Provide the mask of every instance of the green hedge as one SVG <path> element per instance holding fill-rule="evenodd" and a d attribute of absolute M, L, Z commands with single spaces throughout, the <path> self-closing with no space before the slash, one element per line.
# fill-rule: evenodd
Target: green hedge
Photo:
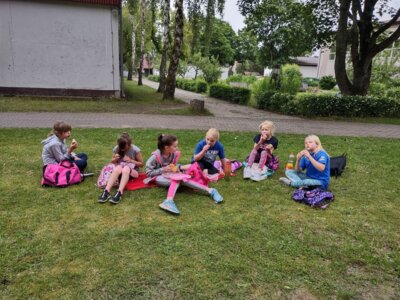
<path fill-rule="evenodd" d="M 147 78 L 147 79 L 152 81 L 159 82 L 160 80 L 160 76 L 158 75 L 149 75 Z"/>
<path fill-rule="evenodd" d="M 195 80 L 191 79 L 177 78 L 176 81 L 176 85 L 178 88 L 194 92 L 199 93 L 203 93 L 207 91 L 207 83 L 203 80 Z"/>
<path fill-rule="evenodd" d="M 399 100 L 387 98 L 381 98 L 370 96 L 342 96 L 330 94 L 303 94 L 298 97 L 297 101 L 292 103 L 296 106 L 297 113 L 306 116 L 333 116 L 356 117 L 400 117 L 400 104 Z"/>
<path fill-rule="evenodd" d="M 250 99 L 251 95 L 251 90 L 246 88 L 236 87 L 232 87 L 222 84 L 214 84 L 210 85 L 209 95 L 212 97 L 221 99 L 226 100 L 230 102 L 242 104 L 247 105 Z"/>

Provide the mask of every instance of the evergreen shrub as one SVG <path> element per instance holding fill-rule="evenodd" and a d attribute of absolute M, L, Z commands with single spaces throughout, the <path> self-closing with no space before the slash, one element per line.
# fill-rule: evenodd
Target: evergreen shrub
<path fill-rule="evenodd" d="M 159 82 L 160 80 L 160 76 L 158 75 L 150 75 L 146 78 L 152 81 Z"/>
<path fill-rule="evenodd" d="M 231 87 L 227 85 L 218 83 L 219 84 L 214 84 L 210 85 L 209 94 L 212 97 L 221 99 L 226 100 L 230 102 L 242 104 L 247 105 L 250 99 L 251 94 L 251 90 L 247 89 L 248 88 L 235 87 Z"/>
<path fill-rule="evenodd" d="M 334 88 L 336 84 L 336 81 L 334 77 L 330 76 L 324 76 L 320 79 L 319 84 L 320 88 L 324 90 L 330 90 Z"/>
<path fill-rule="evenodd" d="M 340 96 L 332 94 L 302 94 L 304 95 L 299 95 L 296 104 L 298 113 L 302 115 L 311 117 L 318 116 L 333 116 L 356 117 L 400 117 L 400 101 L 395 99 L 385 98 L 381 98 L 374 96 Z"/>

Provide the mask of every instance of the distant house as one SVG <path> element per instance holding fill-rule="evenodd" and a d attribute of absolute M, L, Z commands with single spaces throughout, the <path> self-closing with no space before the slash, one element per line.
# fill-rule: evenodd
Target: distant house
<path fill-rule="evenodd" d="M 121 90 L 121 68 L 119 40 L 119 27 L 121 8 L 121 0 L 36 0 L 32 1 L 22 0 L 0 0 L 0 94 L 20 95 L 18 94 L 68 96 L 120 96 Z"/>
<path fill-rule="evenodd" d="M 336 56 L 335 47 L 328 47 L 322 48 L 320 53 L 318 67 L 318 78 L 325 76 L 331 76 L 335 77 L 335 72 L 334 68 Z M 379 59 L 390 58 L 398 57 L 400 50 L 400 40 L 397 41 L 377 55 L 374 59 Z M 400 23 L 400 18 L 388 29 L 388 32 L 392 32 L 396 30 Z M 347 58 L 350 59 L 350 52 L 347 53 Z"/>
<path fill-rule="evenodd" d="M 293 63 L 298 65 L 302 74 L 303 78 L 306 77 L 310 77 L 315 78 L 317 77 L 318 63 L 318 57 L 296 57 L 293 61 Z"/>
<path fill-rule="evenodd" d="M 298 65 L 303 78 L 308 77 L 316 78 L 317 77 L 318 65 L 318 57 L 294 57 L 296 58 L 292 58 L 292 62 L 290 63 Z M 270 76 L 272 69 L 266 68 L 264 70 L 264 76 Z"/>
<path fill-rule="evenodd" d="M 153 75 L 153 65 L 150 59 L 149 59 L 145 57 L 143 60 L 143 72 L 145 76 L 152 75 Z M 137 72 L 139 72 L 139 65 L 137 68 Z"/>

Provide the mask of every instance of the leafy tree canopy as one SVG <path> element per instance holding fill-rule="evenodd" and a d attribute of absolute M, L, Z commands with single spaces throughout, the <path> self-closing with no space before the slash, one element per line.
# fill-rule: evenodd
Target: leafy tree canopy
<path fill-rule="evenodd" d="M 293 0 L 239 0 L 238 3 L 240 11 L 245 17 L 245 22 L 247 29 L 255 35 L 260 46 L 260 61 L 267 66 L 272 67 L 283 64 L 290 61 L 290 57 L 300 56 L 307 52 L 310 52 L 317 43 L 316 37 L 315 20 L 313 16 L 311 7 L 304 3 Z"/>

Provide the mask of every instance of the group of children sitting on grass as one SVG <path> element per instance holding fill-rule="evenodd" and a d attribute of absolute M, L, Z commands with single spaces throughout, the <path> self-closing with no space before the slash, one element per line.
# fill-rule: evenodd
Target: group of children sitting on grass
<path fill-rule="evenodd" d="M 118 139 L 117 144 L 114 148 L 111 161 L 114 167 L 105 187 L 98 199 L 99 203 L 109 202 L 115 204 L 120 203 L 125 188 L 129 180 L 139 178 L 139 168 L 145 166 L 146 177 L 146 183 L 153 182 L 158 186 L 168 188 L 167 198 L 158 206 L 164 210 L 174 214 L 180 213 L 174 201 L 175 193 L 180 185 L 187 186 L 195 190 L 208 195 L 217 203 L 221 203 L 224 199 L 215 188 L 209 188 L 207 183 L 225 176 L 225 165 L 228 161 L 225 156 L 224 147 L 220 141 L 218 129 L 212 128 L 207 131 L 205 138 L 200 141 L 195 148 L 191 163 L 183 165 L 179 163 L 180 152 L 178 148 L 178 139 L 175 135 L 165 134 L 158 135 L 157 148 L 144 164 L 140 148 L 133 144 L 131 138 L 128 133 L 122 133 Z M 295 169 L 286 170 L 286 176 L 279 179 L 283 183 L 292 187 L 317 186 L 327 189 L 330 178 L 330 161 L 329 156 L 322 146 L 318 136 L 310 135 L 305 138 L 305 149 L 300 151 L 296 157 Z M 259 127 L 259 132 L 253 139 L 254 145 L 245 163 L 243 178 L 258 181 L 265 179 L 277 169 L 277 158 L 272 154 L 278 147 L 278 140 L 274 135 L 276 127 L 272 121 L 263 121 Z M 57 164 L 64 160 L 68 160 L 75 163 L 82 173 L 87 165 L 87 155 L 83 153 L 75 154 L 74 150 L 79 146 L 74 138 L 68 147 L 66 141 L 71 135 L 71 125 L 64 122 L 55 122 L 51 136 L 42 141 L 43 147 L 42 158 L 44 166 L 43 173 L 49 164 Z M 117 190 L 112 197 L 111 188 L 118 182 Z M 221 160 L 220 167 L 215 164 L 217 157 Z"/>

